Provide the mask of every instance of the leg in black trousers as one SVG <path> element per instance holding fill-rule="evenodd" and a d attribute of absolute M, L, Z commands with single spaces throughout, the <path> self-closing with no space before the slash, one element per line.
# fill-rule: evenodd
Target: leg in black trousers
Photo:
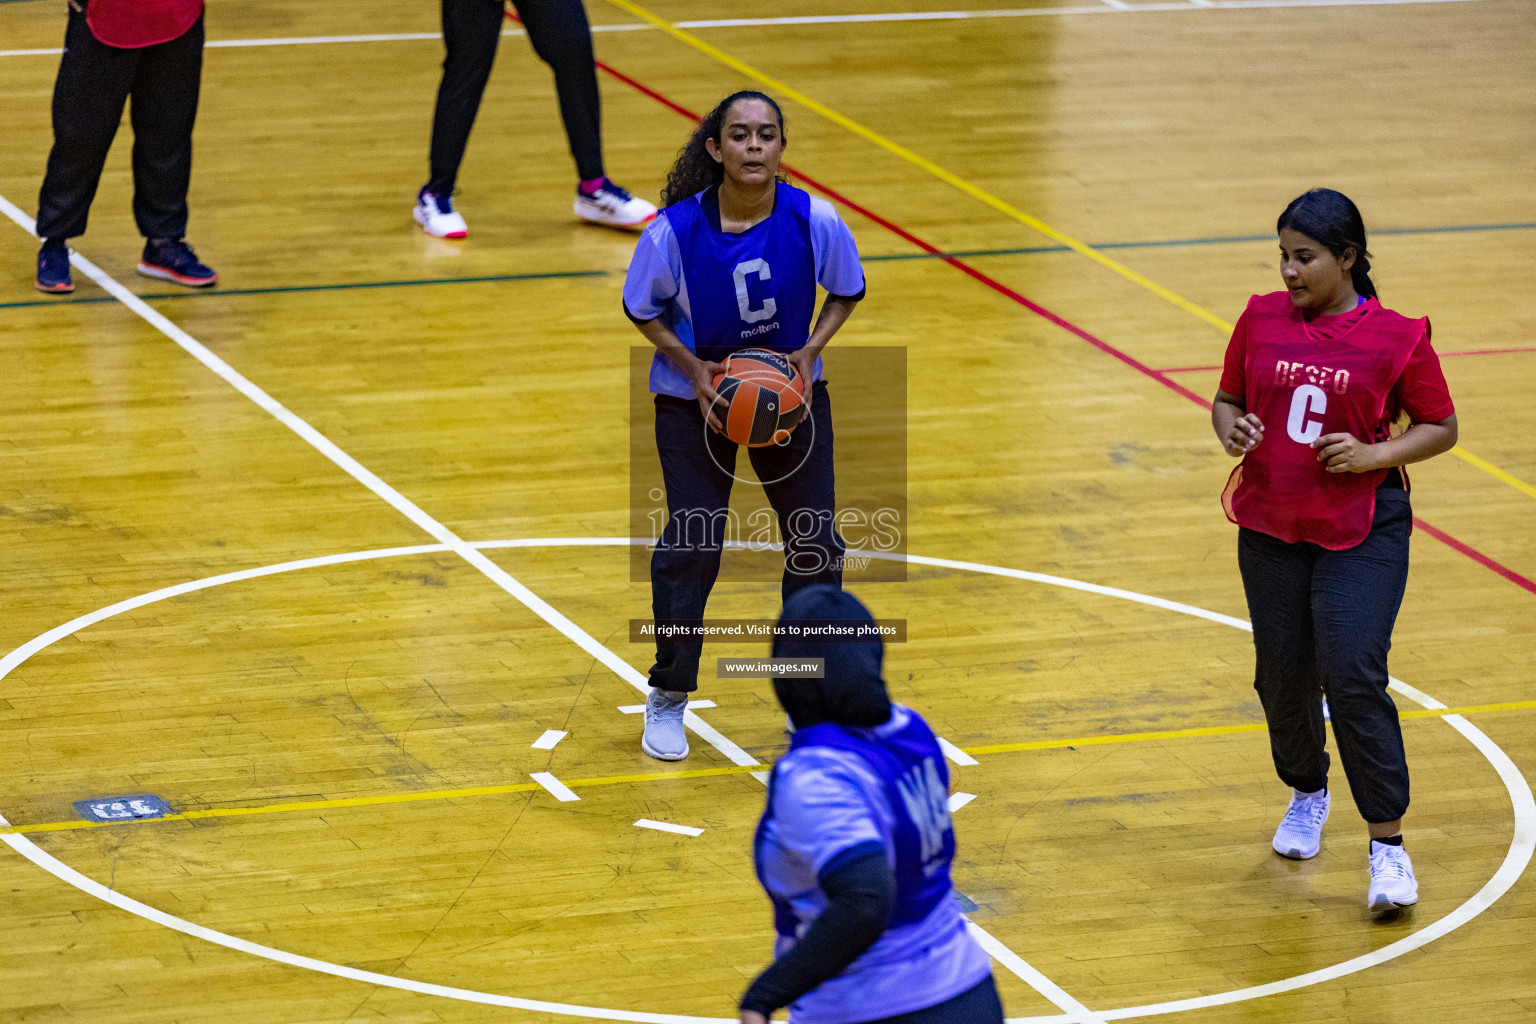
<path fill-rule="evenodd" d="M 738 446 L 707 428 L 696 400 L 660 395 L 656 396 L 656 436 L 670 518 L 652 556 L 653 613 L 656 619 L 700 620 L 719 571 Z M 697 640 L 658 642 L 656 661 L 650 671 L 650 686 L 669 691 L 694 692 L 703 645 Z"/>
<path fill-rule="evenodd" d="M 187 198 L 192 160 L 192 136 L 198 107 L 204 36 L 203 17 L 178 39 L 142 50 L 133 82 L 130 115 L 134 132 L 133 167 L 135 188 L 134 209 L 137 225 L 143 237 L 176 239 L 185 236 L 188 218 Z"/>
<path fill-rule="evenodd" d="M 652 557 L 653 613 L 656 619 L 701 620 L 720 567 L 738 446 L 707 428 L 696 400 L 657 396 L 656 434 L 670 518 Z M 833 436 L 830 403 L 824 382 L 816 383 L 811 420 L 796 429 L 785 446 L 748 449 L 753 466 L 778 517 L 786 545 L 786 566 L 781 587 L 784 599 L 802 587 L 818 582 L 841 586 L 843 543 L 834 528 Z M 657 643 L 657 659 L 649 674 L 652 687 L 679 692 L 695 692 L 702 645 L 699 641 Z"/>
<path fill-rule="evenodd" d="M 811 419 L 795 429 L 785 445 L 748 449 L 753 467 L 776 514 L 785 543 L 785 568 L 782 584 L 782 600 L 786 602 L 798 589 L 821 582 L 841 588 L 844 544 L 835 529 L 835 486 L 832 415 L 825 381 L 813 384 Z"/>
<path fill-rule="evenodd" d="M 426 190 L 441 195 L 451 195 L 473 123 L 492 69 L 504 20 L 504 7 L 501 0 L 442 0 L 441 9 L 443 32 L 446 52 L 434 116 L 430 155 L 430 179 Z"/>
<path fill-rule="evenodd" d="M 1334 734 L 1351 792 L 1360 814 L 1368 823 L 1381 824 L 1401 819 L 1409 806 L 1409 777 L 1397 709 L 1388 693 L 1388 656 L 1393 628 L 1406 587 L 1412 512 L 1407 491 L 1384 489 L 1378 492 L 1373 528 L 1364 542 L 1346 551 L 1321 551 L 1313 574 L 1312 605 L 1319 677 L 1329 702 Z"/>
<path fill-rule="evenodd" d="M 135 213 L 140 232 L 151 238 L 181 238 L 187 223 L 186 197 L 191 167 L 191 136 L 198 101 L 203 41 L 202 18 L 178 39 L 148 47 L 129 49 L 107 46 L 94 38 L 82 13 L 70 10 L 66 44 L 53 96 L 54 141 L 39 198 L 37 233 L 46 239 L 65 239 L 83 234 L 102 171 L 128 96 L 133 95 Z"/>
<path fill-rule="evenodd" d="M 1242 529 L 1239 536 L 1239 564 L 1249 606 L 1256 655 L 1255 684 L 1268 724 L 1273 760 L 1280 780 L 1300 792 L 1315 792 L 1326 787 L 1330 759 L 1326 750 L 1321 685 L 1317 677 L 1311 600 L 1315 545 L 1290 544 L 1257 531 Z"/>
<path fill-rule="evenodd" d="M 444 73 L 437 96 L 431 144 L 429 192 L 451 196 L 467 142 L 493 66 L 504 19 L 502 0 L 442 0 L 441 7 L 445 48 Z M 581 0 L 524 0 L 516 6 L 536 53 L 553 69 L 564 123 L 581 179 L 602 177 L 599 103 L 590 29 Z"/>
<path fill-rule="evenodd" d="M 52 115 L 54 138 L 38 200 L 37 234 L 46 239 L 65 239 L 83 235 L 105 162 L 133 82 L 140 51 L 107 46 L 94 39 L 81 12 L 69 10 L 64 52 L 53 92 Z"/>
<path fill-rule="evenodd" d="M 600 102 L 591 32 L 582 0 L 513 0 L 535 52 L 553 71 L 563 121 L 579 178 L 584 181 L 604 177 L 601 145 Z"/>
<path fill-rule="evenodd" d="M 1404 490 L 1379 489 L 1372 531 L 1357 547 L 1332 552 L 1311 544 L 1289 544 L 1249 529 L 1240 531 L 1239 560 L 1253 624 L 1256 655 L 1256 687 L 1265 710 L 1276 768 L 1282 781 L 1305 793 L 1325 786 L 1328 762 L 1318 691 L 1328 698 L 1334 734 L 1356 806 L 1367 823 L 1384 824 L 1401 818 L 1409 805 L 1409 777 L 1396 707 L 1387 693 L 1389 640 L 1406 586 L 1411 508 Z"/>

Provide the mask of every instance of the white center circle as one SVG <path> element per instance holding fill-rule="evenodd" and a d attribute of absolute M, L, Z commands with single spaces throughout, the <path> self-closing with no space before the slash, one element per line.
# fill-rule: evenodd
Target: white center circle
<path fill-rule="evenodd" d="M 1107 1021 L 1152 1016 L 1237 1002 L 1313 985 L 1380 964 L 1433 941 L 1473 919 L 1508 891 L 1527 866 L 1536 847 L 1536 800 L 1519 769 L 1495 743 L 1459 715 L 1446 714 L 1443 720 L 1477 747 L 1499 775 L 1510 796 L 1515 825 L 1511 844 L 1499 868 L 1480 890 L 1449 914 L 1386 946 L 1342 963 L 1271 983 L 1182 1000 L 1093 1012 L 1093 1017 Z M 173 916 L 117 892 L 67 866 L 21 834 L 7 833 L 0 840 L 42 869 L 94 897 L 160 925 L 209 942 L 277 962 L 376 985 L 469 1002 L 555 1014 L 651 1024 L 734 1024 L 737 1018 L 715 1018 L 603 1008 L 521 998 L 433 984 L 356 969 L 257 944 Z M 224 574 L 156 590 L 83 615 L 46 632 L 0 659 L 0 680 L 45 648 L 91 625 L 143 606 L 181 595 L 236 582 L 331 565 L 451 551 L 447 544 L 430 544 L 322 556 Z M 1116 588 L 986 564 L 871 551 L 849 551 L 853 554 L 939 568 L 1018 579 L 1139 603 L 1245 630 L 1250 628 L 1246 621 L 1184 604 Z M 542 538 L 483 542 L 468 545 L 476 550 L 551 547 L 626 547 L 651 543 L 639 538 Z M 1395 679 L 1391 688 L 1426 707 L 1445 711 L 1445 705 Z M 1011 1018 L 1009 1024 L 1062 1021 L 1069 1018 L 1056 1016 Z"/>

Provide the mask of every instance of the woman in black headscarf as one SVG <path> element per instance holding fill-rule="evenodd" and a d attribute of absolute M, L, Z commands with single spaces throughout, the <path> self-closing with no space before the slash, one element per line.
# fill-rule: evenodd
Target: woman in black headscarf
<path fill-rule="evenodd" d="M 823 679 L 775 678 L 775 690 L 795 729 L 789 752 L 776 764 L 754 848 L 758 875 L 773 904 L 778 939 L 775 962 L 754 981 L 741 1001 L 741 1024 L 765 1024 L 773 1010 L 790 1005 L 792 1024 L 1002 1024 L 1003 1014 L 987 958 L 952 899 L 949 869 L 956 845 L 948 807 L 948 771 L 936 738 L 919 714 L 891 702 L 881 675 L 883 648 L 869 613 L 858 600 L 828 584 L 798 590 L 785 605 L 779 625 L 804 630 L 835 625 L 864 635 L 775 640 L 775 658 L 823 661 Z"/>

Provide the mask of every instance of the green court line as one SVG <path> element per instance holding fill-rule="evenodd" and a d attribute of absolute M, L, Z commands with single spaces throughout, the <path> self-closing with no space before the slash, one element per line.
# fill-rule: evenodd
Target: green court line
<path fill-rule="evenodd" d="M 140 294 L 141 299 L 153 301 L 245 295 L 277 294 L 438 285 L 583 278 L 610 276 L 608 271 L 593 270 L 433 279 L 415 279 L 238 289 L 216 287 L 205 291 L 186 291 Z M 942 253 L 910 252 L 862 256 L 863 262 L 889 262 L 932 259 L 993 257 L 1071 252 L 1065 245 L 948 251 Z M 1243 235 L 1101 243 L 1093 247 L 1105 250 L 1183 247 L 1271 241 L 1272 235 Z M 1536 222 L 1503 223 L 1375 229 L 1373 235 L 1418 235 L 1485 232 L 1536 229 Z M 0 303 L 0 309 L 114 302 L 110 295 L 65 299 L 46 299 Z M 20 0 L 0 0 L 4 4 Z"/>
<path fill-rule="evenodd" d="M 970 258 L 1072 252 L 1068 246 L 1050 245 L 1012 248 L 953 251 L 940 253 L 910 252 L 862 256 L 864 262 L 878 262 L 956 258 Z M 1274 241 L 1273 234 L 1235 236 L 1209 236 L 1189 238 L 1102 243 L 1096 243 L 1091 247 L 1102 250 L 1164 248 Z M 1373 229 L 1369 234 L 1396 236 L 1524 230 L 1536 229 L 1536 221 L 1504 223 Z"/>
<path fill-rule="evenodd" d="M 476 283 L 507 282 L 606 277 L 610 272 L 601 270 L 477 276 L 473 277 L 392 280 L 240 289 L 215 287 L 205 290 L 139 294 L 139 298 L 150 301 L 229 296 L 277 294 Z M 113 296 L 95 296 L 85 298 L 24 301 L 0 304 L 0 308 L 12 308 L 117 302 Z"/>

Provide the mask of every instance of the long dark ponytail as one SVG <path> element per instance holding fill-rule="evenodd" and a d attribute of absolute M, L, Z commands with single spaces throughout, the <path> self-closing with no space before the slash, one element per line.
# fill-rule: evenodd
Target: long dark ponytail
<path fill-rule="evenodd" d="M 761 100 L 770 106 L 777 117 L 781 139 L 786 139 L 783 113 L 776 101 L 762 92 L 751 90 L 742 90 L 727 96 L 701 121 L 679 153 L 669 173 L 661 197 L 661 205 L 665 207 L 686 199 L 722 181 L 724 173 L 722 165 L 709 155 L 705 145 L 706 140 L 713 138 L 717 145 L 721 142 L 724 120 L 731 106 L 739 100 L 750 99 Z"/>
<path fill-rule="evenodd" d="M 1377 297 L 1377 291 L 1369 275 L 1371 267 L 1363 219 L 1356 205 L 1346 196 L 1335 190 L 1315 187 L 1292 200 L 1278 219 L 1276 231 L 1293 230 L 1310 238 L 1327 248 L 1337 258 L 1342 258 L 1346 251 L 1354 250 L 1355 258 L 1350 270 L 1353 286 L 1357 293 L 1368 298 Z"/>

